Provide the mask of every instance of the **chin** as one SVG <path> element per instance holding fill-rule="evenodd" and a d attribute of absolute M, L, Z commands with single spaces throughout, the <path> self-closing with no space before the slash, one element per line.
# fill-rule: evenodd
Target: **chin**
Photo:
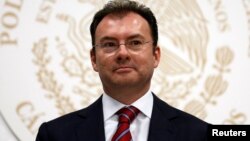
<path fill-rule="evenodd" d="M 137 84 L 141 82 L 131 79 L 121 79 L 123 80 L 118 80 L 114 81 L 114 84 L 118 86 L 135 86 L 133 85 Z"/>

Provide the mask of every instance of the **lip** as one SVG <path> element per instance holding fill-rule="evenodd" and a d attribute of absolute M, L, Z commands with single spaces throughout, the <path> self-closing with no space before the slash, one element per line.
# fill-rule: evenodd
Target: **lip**
<path fill-rule="evenodd" d="M 119 67 L 114 70 L 115 72 L 120 73 L 126 73 L 130 72 L 135 68 L 131 67 L 126 67 L 128 66 L 124 67 Z"/>

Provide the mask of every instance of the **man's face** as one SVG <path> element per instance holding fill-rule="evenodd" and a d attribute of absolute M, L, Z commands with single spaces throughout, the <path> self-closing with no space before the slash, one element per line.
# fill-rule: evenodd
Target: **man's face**
<path fill-rule="evenodd" d="M 133 87 L 138 88 L 145 87 L 149 87 L 151 78 L 153 74 L 154 68 L 158 66 L 159 61 L 160 57 L 160 50 L 157 46 L 153 53 L 153 40 L 151 36 L 150 28 L 147 22 L 144 18 L 137 14 L 132 12 L 126 14 L 121 16 L 111 14 L 104 17 L 97 27 L 95 35 L 96 40 L 95 44 L 97 45 L 95 48 L 95 53 L 92 49 L 91 58 L 93 69 L 98 72 L 103 85 L 104 89 L 108 89 L 126 87 L 131 88 Z M 135 50 L 124 44 L 125 43 L 129 43 L 136 44 L 145 43 L 139 48 Z M 110 50 L 109 46 L 113 46 L 115 44 L 121 44 L 118 48 Z M 104 45 L 108 47 L 104 49 Z"/>

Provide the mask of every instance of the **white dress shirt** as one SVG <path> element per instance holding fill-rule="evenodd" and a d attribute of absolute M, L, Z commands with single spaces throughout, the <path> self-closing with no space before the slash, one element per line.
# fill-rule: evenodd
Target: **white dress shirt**
<path fill-rule="evenodd" d="M 130 130 L 132 137 L 133 141 L 147 141 L 149 128 L 150 121 L 153 107 L 153 96 L 150 90 L 145 95 L 133 103 L 131 104 L 135 107 L 141 111 L 138 115 L 130 125 Z M 115 114 L 117 111 L 125 106 L 129 106 L 130 105 L 125 105 L 121 103 L 104 93 L 103 96 L 102 100 L 103 104 L 104 122 L 105 134 L 106 141 L 111 141 L 111 140 L 117 129 L 118 123 L 118 116 Z"/>

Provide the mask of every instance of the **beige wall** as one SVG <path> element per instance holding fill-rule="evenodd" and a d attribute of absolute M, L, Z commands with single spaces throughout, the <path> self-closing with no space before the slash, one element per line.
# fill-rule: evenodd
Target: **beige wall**
<path fill-rule="evenodd" d="M 98 74 L 94 73 L 91 67 L 89 58 L 90 38 L 88 29 L 94 12 L 103 6 L 104 0 L 73 0 L 68 1 L 50 0 L 22 1 L 0 0 L 0 99 L 2 117 L 0 124 L 0 132 L 9 134 L 1 134 L 0 140 L 15 140 L 13 134 L 21 140 L 33 140 L 41 123 L 52 119 L 64 114 L 87 106 L 100 96 L 102 92 Z M 152 8 L 158 20 L 160 37 L 159 44 L 162 50 L 162 57 L 160 67 L 156 69 L 152 86 L 152 90 L 165 101 L 178 108 L 186 111 L 208 122 L 215 124 L 250 124 L 250 106 L 249 102 L 250 96 L 249 88 L 250 76 L 250 0 L 244 0 L 160 0 L 143 0 L 145 4 Z M 7 125 L 13 132 L 9 132 Z"/>

